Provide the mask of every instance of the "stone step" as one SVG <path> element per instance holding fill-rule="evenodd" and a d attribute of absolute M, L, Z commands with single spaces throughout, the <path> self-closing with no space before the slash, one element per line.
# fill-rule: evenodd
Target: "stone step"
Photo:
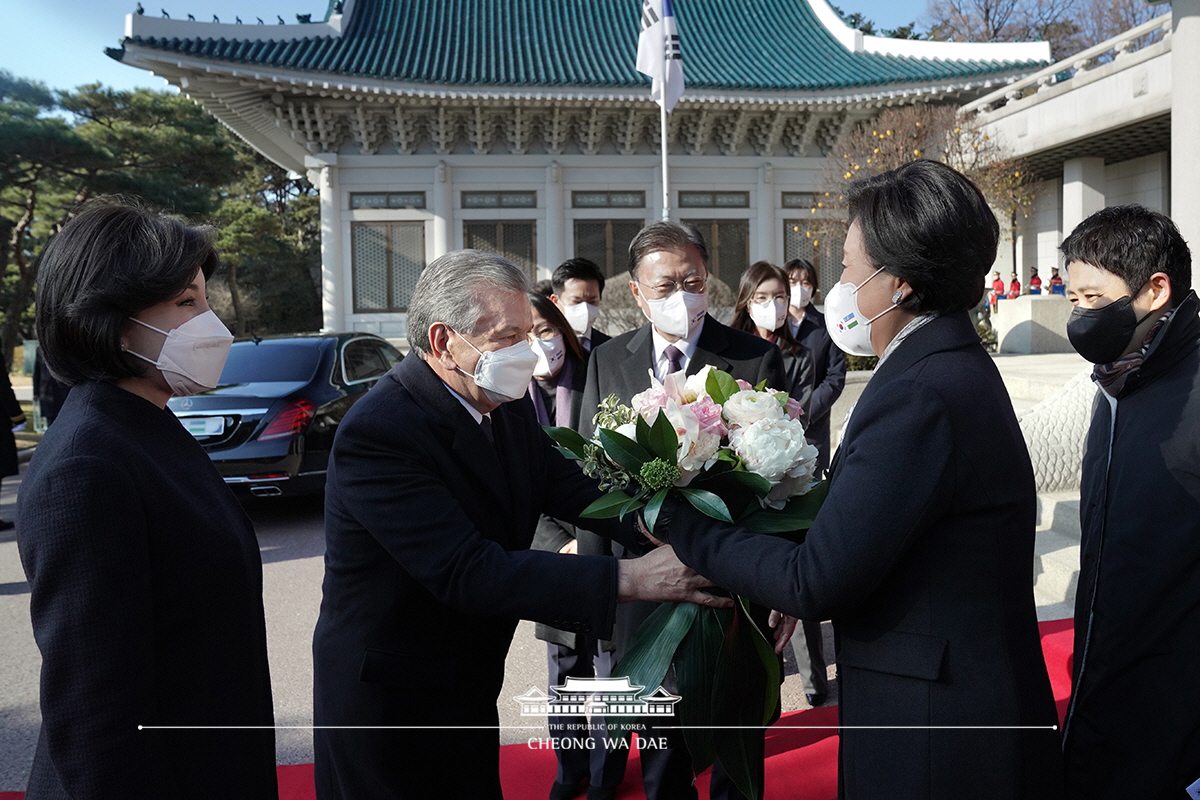
<path fill-rule="evenodd" d="M 1075 492 L 1046 492 L 1038 495 L 1037 529 L 1052 529 L 1073 539 L 1078 543 L 1081 535 L 1081 529 L 1079 517 L 1080 502 L 1079 493 Z"/>
<path fill-rule="evenodd" d="M 1037 531 L 1035 539 L 1034 570 L 1034 595 L 1039 620 L 1059 619 L 1071 616 L 1074 612 L 1075 593 L 1078 580 L 1080 549 L 1079 537 L 1050 528 Z"/>

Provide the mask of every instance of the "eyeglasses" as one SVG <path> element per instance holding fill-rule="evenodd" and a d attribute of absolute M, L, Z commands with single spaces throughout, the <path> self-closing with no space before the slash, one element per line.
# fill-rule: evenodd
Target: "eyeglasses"
<path fill-rule="evenodd" d="M 560 335 L 560 330 L 548 325 L 538 330 L 533 330 L 528 334 L 528 338 L 531 342 L 537 340 L 541 340 L 545 341 L 550 340 Z"/>
<path fill-rule="evenodd" d="M 707 278 L 692 276 L 681 282 L 665 280 L 656 283 L 652 285 L 646 284 L 639 280 L 636 282 L 647 290 L 647 295 L 653 299 L 660 299 L 668 297 L 680 290 L 693 294 L 704 294 L 707 290 Z"/>

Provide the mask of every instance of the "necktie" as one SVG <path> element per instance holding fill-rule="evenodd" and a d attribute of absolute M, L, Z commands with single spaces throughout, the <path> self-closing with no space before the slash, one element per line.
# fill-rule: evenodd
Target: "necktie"
<path fill-rule="evenodd" d="M 486 438 L 493 447 L 495 446 L 494 436 L 490 416 L 484 415 L 481 420 L 480 426 Z"/>
<path fill-rule="evenodd" d="M 682 370 L 682 357 L 683 353 L 673 345 L 668 345 L 664 350 L 664 354 L 668 361 L 668 367 L 666 373 L 669 375 Z"/>

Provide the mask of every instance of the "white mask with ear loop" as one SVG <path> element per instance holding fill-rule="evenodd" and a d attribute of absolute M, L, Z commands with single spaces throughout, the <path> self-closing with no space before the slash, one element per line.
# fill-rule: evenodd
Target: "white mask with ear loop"
<path fill-rule="evenodd" d="M 757 327 L 771 331 L 776 331 L 782 326 L 787 315 L 788 301 L 778 299 L 770 299 L 762 303 L 748 303 L 747 310 L 752 321 Z"/>
<path fill-rule="evenodd" d="M 586 336 L 590 333 L 593 324 L 600 310 L 599 306 L 586 302 L 582 302 L 571 305 L 564 305 L 560 307 L 563 313 L 564 317 L 578 336 Z"/>
<path fill-rule="evenodd" d="M 459 333 L 466 344 L 480 354 L 473 375 L 456 366 L 456 371 L 471 378 L 491 401 L 499 404 L 519 399 L 527 392 L 539 360 L 530 343 L 525 340 L 495 351 L 481 351 Z"/>
<path fill-rule="evenodd" d="M 533 374 L 534 378 L 549 378 L 559 373 L 562 368 L 565 358 L 566 349 L 564 337 L 560 334 L 548 339 L 537 339 L 534 343 L 534 349 L 538 360 Z"/>
<path fill-rule="evenodd" d="M 892 297 L 892 305 L 879 314 L 868 319 L 860 311 L 857 302 L 857 295 L 860 289 L 883 271 L 882 266 L 858 286 L 848 283 L 839 282 L 828 293 L 825 298 L 826 327 L 835 345 L 845 353 L 857 356 L 872 356 L 876 355 L 871 344 L 870 329 L 871 323 L 898 307 L 904 298 L 903 291 L 898 289 Z"/>
<path fill-rule="evenodd" d="M 161 373 L 175 396 L 187 396 L 212 389 L 217 386 L 234 337 L 213 311 L 209 310 L 168 331 L 164 331 L 134 317 L 128 318 L 133 322 L 164 335 L 166 339 L 156 361 L 126 348 L 130 355 L 154 365 Z"/>

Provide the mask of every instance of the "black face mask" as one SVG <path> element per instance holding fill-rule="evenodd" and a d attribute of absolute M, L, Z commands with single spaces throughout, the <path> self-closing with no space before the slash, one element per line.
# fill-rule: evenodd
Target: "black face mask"
<path fill-rule="evenodd" d="M 1125 296 L 1101 308 L 1089 309 L 1077 306 L 1072 310 L 1067 326 L 1068 339 L 1080 355 L 1093 364 L 1108 364 L 1120 358 L 1130 343 L 1137 328 L 1153 311 L 1138 320 L 1132 307 L 1133 297 Z"/>

